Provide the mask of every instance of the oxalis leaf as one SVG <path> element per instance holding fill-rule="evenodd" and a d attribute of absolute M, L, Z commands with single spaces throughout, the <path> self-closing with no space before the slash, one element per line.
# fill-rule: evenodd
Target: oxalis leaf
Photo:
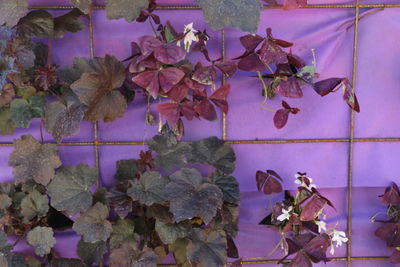
<path fill-rule="evenodd" d="M 59 211 L 65 211 L 71 216 L 76 214 L 76 213 L 85 211 L 92 205 L 92 196 L 88 189 L 95 183 L 97 176 L 97 170 L 84 164 L 80 164 L 76 166 L 67 166 L 58 170 L 56 175 L 52 182 L 47 187 L 51 200 L 51 205 Z"/>
<path fill-rule="evenodd" d="M 152 250 L 146 249 L 142 251 L 138 250 L 134 248 L 128 244 L 124 244 L 121 248 L 115 249 L 112 252 L 110 256 L 110 267 L 157 267 L 157 255 Z"/>
<path fill-rule="evenodd" d="M 196 169 L 183 168 L 170 176 L 171 182 L 165 187 L 164 197 L 170 201 L 170 210 L 174 215 L 176 222 L 183 221 L 187 219 L 191 219 L 198 215 L 205 223 L 209 223 L 216 214 L 218 209 L 222 206 L 223 200 L 223 194 L 217 186 L 210 183 L 204 178 L 201 175 Z"/>
<path fill-rule="evenodd" d="M 125 69 L 123 64 L 114 57 L 108 55 L 104 58 L 96 58 L 91 61 L 90 65 L 95 72 L 83 73 L 80 79 L 71 84 L 71 88 L 78 97 L 82 103 L 88 106 L 88 110 L 85 115 L 86 120 L 94 121 L 92 122 L 102 120 L 106 122 L 110 122 L 122 116 L 127 108 L 127 102 L 125 98 L 117 89 L 122 86 L 125 79 Z"/>
<path fill-rule="evenodd" d="M 43 256 L 50 253 L 52 247 L 56 244 L 56 240 L 53 236 L 53 232 L 52 228 L 48 227 L 44 227 L 38 226 L 32 230 L 28 232 L 27 237 L 27 242 L 32 246 L 35 248 L 35 253 L 39 256 Z"/>
<path fill-rule="evenodd" d="M 107 250 L 107 246 L 105 241 L 99 241 L 92 243 L 85 242 L 81 239 L 78 243 L 77 248 L 77 254 L 84 262 L 90 266 L 95 262 L 99 264 L 102 260 L 103 256 Z"/>
<path fill-rule="evenodd" d="M 211 137 L 192 143 L 192 151 L 188 157 L 189 162 L 196 163 L 204 163 L 209 164 L 213 166 L 224 173 L 229 174 L 233 172 L 235 168 L 235 163 L 236 157 L 234 152 L 230 145 L 224 141 L 220 140 L 216 137 Z"/>
<path fill-rule="evenodd" d="M 22 183 L 32 178 L 34 181 L 43 185 L 47 185 L 50 181 L 54 177 L 55 173 L 54 169 L 61 166 L 61 161 L 57 153 L 57 146 L 53 144 L 41 144 L 34 139 L 31 135 L 24 135 L 19 139 L 15 139 L 14 144 L 15 150 L 10 155 L 8 165 L 14 168 L 13 169 L 14 178 L 17 183 Z"/>
<path fill-rule="evenodd" d="M 137 18 L 138 18 L 142 9 L 146 9 L 149 5 L 149 0 L 106 0 L 107 4 L 106 5 L 106 10 L 107 18 L 110 19 L 116 19 L 125 18 L 126 22 L 131 22 Z"/>
<path fill-rule="evenodd" d="M 43 109 L 45 104 L 45 99 L 43 96 L 35 95 L 26 100 L 24 99 L 15 99 L 11 102 L 10 107 L 11 117 L 16 125 L 20 127 L 28 128 L 32 119 L 37 118 L 43 117 L 44 113 Z"/>
<path fill-rule="evenodd" d="M 258 0 L 196 0 L 196 3 L 202 7 L 205 19 L 210 25 L 214 29 L 220 29 L 227 27 L 237 28 L 243 31 L 254 33 L 257 31 L 260 15 L 263 8 L 262 3 Z"/>
<path fill-rule="evenodd" d="M 83 104 L 76 104 L 69 106 L 67 106 L 60 102 L 57 101 L 50 104 L 46 107 L 45 116 L 45 127 L 48 132 L 51 133 L 54 138 L 57 142 L 61 142 L 62 138 L 65 137 L 70 136 L 78 132 L 79 132 L 81 122 L 87 109 Z"/>
<path fill-rule="evenodd" d="M 155 229 L 157 232 L 161 240 L 164 244 L 171 244 L 175 242 L 178 238 L 183 238 L 187 236 L 191 231 L 191 225 L 190 221 L 185 221 L 178 223 L 165 223 L 159 220 L 157 220 L 155 225 Z"/>
<path fill-rule="evenodd" d="M 106 220 L 109 214 L 108 208 L 103 204 L 98 202 L 79 217 L 75 221 L 73 225 L 73 229 L 79 234 L 83 237 L 83 241 L 87 242 L 106 241 L 109 237 L 112 231 L 112 227 L 110 222 Z"/>
<path fill-rule="evenodd" d="M 28 8 L 28 4 L 27 0 L 4 0 L 0 1 L 0 26 L 5 24 L 6 26 L 10 27 L 14 27 L 18 22 L 20 18 L 24 16 L 27 12 Z"/>
<path fill-rule="evenodd" d="M 34 189 L 34 190 L 24 197 L 21 202 L 21 214 L 24 218 L 24 222 L 27 223 L 32 219 L 37 216 L 40 217 L 46 216 L 47 213 L 49 209 L 49 201 L 47 196 L 42 194 L 38 191 Z"/>
<path fill-rule="evenodd" d="M 127 193 L 133 200 L 137 200 L 142 204 L 150 206 L 155 203 L 161 203 L 165 201 L 163 197 L 163 192 L 165 188 L 169 181 L 164 177 L 162 177 L 160 173 L 155 171 L 148 171 L 143 174 L 139 180 L 135 180 L 132 187 L 128 189 Z"/>
<path fill-rule="evenodd" d="M 198 263 L 197 267 L 218 267 L 225 264 L 227 255 L 226 251 L 227 247 L 226 237 L 218 231 L 214 231 L 208 232 L 198 228 L 193 229 L 187 249 L 187 255 L 189 259 Z"/>
<path fill-rule="evenodd" d="M 113 225 L 113 231 L 111 235 L 110 242 L 110 246 L 112 249 L 121 247 L 123 244 L 127 244 L 131 245 L 135 247 L 137 242 L 140 238 L 140 236 L 139 235 L 135 233 L 135 225 L 133 220 L 127 219 L 119 219 L 115 225 Z"/>

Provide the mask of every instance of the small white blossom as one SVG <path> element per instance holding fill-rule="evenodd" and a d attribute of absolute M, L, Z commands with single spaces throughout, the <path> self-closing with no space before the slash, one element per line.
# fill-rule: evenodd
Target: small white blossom
<path fill-rule="evenodd" d="M 184 27 L 184 34 L 185 34 L 183 42 L 184 42 L 184 47 L 186 52 L 189 52 L 192 42 L 198 42 L 199 40 L 197 36 L 196 37 L 197 30 L 193 29 L 193 22 L 186 25 Z M 179 46 L 180 46 L 180 41 L 176 44 Z"/>
<path fill-rule="evenodd" d="M 344 231 L 340 231 L 333 229 L 332 233 L 331 234 L 331 238 L 332 242 L 336 242 L 336 247 L 339 247 L 343 245 L 344 242 L 345 244 L 348 240 Z M 332 244 L 330 251 L 330 252 L 333 256 L 334 250 L 333 246 Z"/>
<path fill-rule="evenodd" d="M 321 231 L 326 231 L 327 227 L 326 229 L 326 222 L 322 221 L 315 221 L 315 223 L 318 227 L 318 232 L 321 233 Z"/>
<path fill-rule="evenodd" d="M 312 178 L 301 175 L 298 173 L 295 174 L 295 178 L 296 178 L 294 182 L 299 185 L 299 186 L 304 187 L 311 191 L 313 189 L 311 188 L 316 188 L 316 185 L 314 184 L 312 184 L 313 179 Z M 310 183 L 309 187 L 306 183 L 305 184 L 303 177 L 304 179 L 304 177 L 308 179 Z"/>
<path fill-rule="evenodd" d="M 289 206 L 287 210 L 286 211 L 283 207 L 282 210 L 282 214 L 277 217 L 277 220 L 282 221 L 289 220 L 291 215 L 290 213 L 292 210 L 292 206 Z"/>

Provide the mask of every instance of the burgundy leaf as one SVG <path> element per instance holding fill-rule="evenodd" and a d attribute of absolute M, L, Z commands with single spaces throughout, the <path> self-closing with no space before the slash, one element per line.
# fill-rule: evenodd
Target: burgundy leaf
<path fill-rule="evenodd" d="M 228 104 L 227 100 L 226 100 L 229 94 L 230 90 L 230 85 L 228 84 L 226 84 L 214 92 L 209 98 L 212 102 L 222 110 L 225 114 L 228 113 Z"/>
<path fill-rule="evenodd" d="M 180 117 L 180 107 L 178 103 L 161 103 L 156 106 L 156 110 L 164 117 L 165 117 L 169 124 L 172 126 L 176 125 Z"/>
<path fill-rule="evenodd" d="M 299 8 L 307 5 L 307 0 L 284 0 L 283 7 L 284 10 L 290 10 Z"/>
<path fill-rule="evenodd" d="M 154 57 L 159 61 L 165 64 L 175 64 L 179 62 L 184 59 L 185 55 L 185 51 L 180 47 L 179 47 L 174 44 L 164 44 L 159 46 L 154 49 Z"/>
<path fill-rule="evenodd" d="M 390 257 L 389 259 L 391 263 L 395 264 L 399 264 L 400 262 L 400 251 L 396 250 Z"/>
<path fill-rule="evenodd" d="M 330 93 L 336 89 L 342 82 L 345 79 L 341 78 L 330 78 L 318 82 L 314 84 L 313 88 L 319 95 L 324 96 Z"/>
<path fill-rule="evenodd" d="M 400 205 L 400 192 L 398 186 L 394 183 L 392 183 L 392 185 L 390 187 L 386 188 L 384 195 L 380 196 L 382 197 L 382 200 L 381 200 L 384 204 L 391 205 Z"/>
<path fill-rule="evenodd" d="M 279 129 L 283 128 L 286 124 L 288 120 L 290 112 L 288 109 L 278 109 L 275 114 L 273 119 L 275 127 L 278 129 Z"/>
<path fill-rule="evenodd" d="M 287 48 L 293 46 L 293 43 L 279 39 L 271 39 L 273 42 L 282 47 Z"/>
<path fill-rule="evenodd" d="M 141 65 L 146 68 L 151 69 L 157 70 L 161 67 L 161 63 L 155 58 L 153 54 L 151 54 L 147 56 L 139 56 L 138 59 L 140 61 L 140 65 Z"/>
<path fill-rule="evenodd" d="M 392 223 L 387 223 L 378 228 L 375 232 L 375 235 L 385 241 L 388 247 L 400 247 L 400 224 Z"/>
<path fill-rule="evenodd" d="M 132 56 L 139 55 L 141 52 L 140 46 L 135 42 L 131 42 L 131 54 Z"/>
<path fill-rule="evenodd" d="M 152 36 L 143 36 L 139 38 L 139 44 L 142 54 L 146 56 L 150 54 L 154 51 L 154 49 L 163 44 L 160 40 Z"/>
<path fill-rule="evenodd" d="M 217 115 L 216 111 L 214 107 L 208 99 L 204 99 L 195 105 L 195 110 L 199 115 L 200 116 L 207 120 L 211 121 L 215 121 L 217 119 Z"/>
<path fill-rule="evenodd" d="M 223 61 L 216 64 L 216 67 L 220 69 L 226 76 L 231 77 L 236 73 L 238 67 L 236 62 L 230 61 Z"/>
<path fill-rule="evenodd" d="M 280 181 L 278 181 L 282 179 L 280 177 L 267 172 L 267 173 L 261 171 L 257 171 L 256 176 L 257 185 L 259 192 L 263 191 L 265 195 L 269 195 L 273 193 L 278 193 L 282 192 L 282 185 Z"/>
<path fill-rule="evenodd" d="M 208 85 L 213 85 L 217 77 L 217 72 L 214 66 L 211 65 L 211 66 L 204 67 L 200 65 L 198 65 L 192 77 L 192 79 L 200 83 L 201 84 Z"/>
<path fill-rule="evenodd" d="M 255 53 L 251 53 L 251 54 L 241 59 L 238 64 L 238 68 L 245 71 L 254 72 L 262 72 L 265 70 L 266 66 L 260 58 L 260 56 L 259 55 Z"/>
<path fill-rule="evenodd" d="M 292 261 L 289 263 L 288 267 L 312 267 L 312 264 L 309 258 L 302 252 L 298 252 Z"/>
<path fill-rule="evenodd" d="M 244 48 L 248 51 L 254 51 L 257 47 L 264 39 L 264 38 L 258 35 L 255 35 L 250 34 L 240 37 L 240 41 Z"/>
<path fill-rule="evenodd" d="M 136 73 L 143 72 L 146 68 L 146 67 L 142 65 L 140 60 L 138 59 L 141 57 L 135 57 L 129 65 L 129 72 L 132 73 Z"/>
<path fill-rule="evenodd" d="M 289 53 L 288 55 L 287 53 L 287 56 L 289 64 L 290 64 L 294 66 L 299 69 L 299 68 L 303 68 L 302 67 L 306 66 L 306 63 L 299 57 L 293 54 Z"/>
<path fill-rule="evenodd" d="M 185 73 L 181 70 L 177 68 L 173 67 L 169 68 L 162 69 L 159 73 L 159 80 L 160 86 L 163 90 L 166 93 L 171 90 L 173 86 L 179 83 L 185 75 Z"/>
<path fill-rule="evenodd" d="M 261 60 L 262 60 L 264 64 L 278 64 L 287 63 L 288 61 L 286 53 L 276 44 L 272 41 L 268 39 L 266 39 L 261 48 L 259 52 Z"/>
<path fill-rule="evenodd" d="M 283 96 L 290 98 L 300 98 L 304 95 L 297 80 L 295 76 L 291 76 L 289 77 L 282 77 L 279 82 L 275 90 L 275 92 Z"/>
<path fill-rule="evenodd" d="M 168 93 L 168 97 L 177 102 L 179 102 L 183 100 L 186 96 L 189 90 L 189 87 L 182 79 L 179 83 L 172 87 L 172 88 Z"/>
<path fill-rule="evenodd" d="M 327 203 L 328 202 L 324 199 L 316 195 L 314 195 L 311 199 L 303 208 L 300 215 L 300 220 L 305 221 L 311 221 L 316 219 L 319 215 L 324 207 Z"/>
<path fill-rule="evenodd" d="M 331 241 L 330 237 L 326 234 L 322 234 L 315 237 L 309 242 L 305 245 L 304 250 L 313 262 L 317 263 L 318 262 L 322 261 L 326 262 L 330 260 L 326 257 L 326 252 L 327 248 L 331 245 Z"/>
<path fill-rule="evenodd" d="M 139 74 L 132 78 L 132 81 L 141 87 L 145 89 L 155 98 L 157 97 L 159 93 L 160 87 L 158 76 L 158 71 L 154 70 L 150 71 L 146 71 Z"/>
<path fill-rule="evenodd" d="M 360 107 L 356 96 L 353 90 L 352 86 L 347 78 L 343 80 L 344 89 L 343 87 L 343 98 L 352 109 L 357 112 L 360 112 Z"/>

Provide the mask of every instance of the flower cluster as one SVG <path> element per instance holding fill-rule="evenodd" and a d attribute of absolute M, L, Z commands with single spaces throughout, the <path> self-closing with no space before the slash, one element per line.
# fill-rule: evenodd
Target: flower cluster
<path fill-rule="evenodd" d="M 281 232 L 282 238 L 279 245 L 283 248 L 286 254 L 282 261 L 292 254 L 296 254 L 290 266 L 311 266 L 312 262 L 329 261 L 326 255 L 326 251 L 330 246 L 330 252 L 333 256 L 335 248 L 339 247 L 348 241 L 345 232 L 337 230 L 336 225 L 328 229 L 324 209 L 327 205 L 333 208 L 333 204 L 317 190 L 316 185 L 312 183 L 313 179 L 307 176 L 307 174 L 298 172 L 295 176 L 294 183 L 298 185 L 296 194 L 292 196 L 289 191 L 285 191 L 284 200 L 275 204 L 272 208 L 272 212 L 261 221 L 259 224 L 266 225 Z M 282 179 L 275 171 L 267 170 L 266 172 L 258 171 L 256 177 L 258 189 L 268 195 L 275 193 L 279 193 L 283 191 L 281 183 Z"/>

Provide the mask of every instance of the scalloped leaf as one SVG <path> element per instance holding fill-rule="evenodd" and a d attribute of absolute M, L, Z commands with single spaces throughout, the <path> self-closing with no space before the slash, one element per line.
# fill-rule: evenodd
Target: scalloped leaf
<path fill-rule="evenodd" d="M 141 250 L 143 251 L 138 250 L 127 244 L 124 244 L 121 248 L 115 249 L 112 252 L 110 256 L 110 267 L 128 267 L 126 266 L 133 267 L 157 267 L 157 255 L 151 250 L 147 249 Z"/>
<path fill-rule="evenodd" d="M 128 244 L 133 246 L 134 247 L 135 247 L 137 242 L 141 239 L 139 235 L 135 233 L 135 224 L 133 220 L 129 219 L 119 219 L 115 225 L 113 225 L 113 231 L 111 235 L 110 241 L 110 245 L 111 249 L 119 248 L 120 247 L 124 244 Z"/>
<path fill-rule="evenodd" d="M 175 242 L 178 238 L 183 238 L 187 236 L 188 236 L 191 231 L 191 224 L 189 221 L 185 221 L 178 223 L 166 223 L 159 220 L 157 220 L 155 225 L 155 229 L 157 232 L 161 240 L 164 244 L 171 244 Z"/>
<path fill-rule="evenodd" d="M 52 228 L 48 227 L 44 227 L 38 226 L 32 230 L 28 232 L 27 237 L 27 242 L 32 246 L 35 248 L 35 254 L 42 257 L 45 255 L 50 253 L 51 249 L 56 243 L 56 241 L 53 235 L 54 235 Z"/>
<path fill-rule="evenodd" d="M 98 263 L 102 262 L 103 256 L 106 252 L 107 250 L 107 246 L 106 242 L 102 241 L 98 241 L 93 243 L 84 242 L 82 239 L 78 242 L 77 249 L 77 254 L 87 265 L 92 266 L 93 263 Z"/>
<path fill-rule="evenodd" d="M 107 18 L 110 19 L 117 19 L 124 18 L 127 22 L 131 22 L 139 17 L 141 10 L 148 8 L 149 4 L 149 0 L 106 0 L 106 10 Z"/>
<path fill-rule="evenodd" d="M 165 188 L 169 181 L 158 172 L 154 171 L 149 171 L 142 174 L 140 180 L 135 180 L 132 187 L 127 190 L 127 194 L 134 200 L 138 201 L 142 204 L 149 206 L 156 203 L 161 203 L 165 201 L 163 196 L 163 192 Z"/>
<path fill-rule="evenodd" d="M 213 175 L 213 183 L 219 187 L 223 194 L 223 197 L 224 201 L 235 204 L 239 204 L 240 200 L 240 195 L 239 184 L 235 177 L 231 176 L 225 176 L 217 174 Z"/>
<path fill-rule="evenodd" d="M 38 95 L 33 95 L 28 100 L 22 99 L 14 99 L 10 105 L 11 117 L 16 125 L 20 127 L 28 128 L 32 119 L 37 118 L 43 117 L 44 115 L 45 97 Z"/>
<path fill-rule="evenodd" d="M 31 192 L 22 199 L 21 204 L 21 214 L 24 218 L 24 222 L 27 223 L 32 219 L 36 217 L 42 217 L 46 216 L 46 215 L 49 210 L 49 201 L 47 196 L 46 195 L 42 195 L 39 191 L 35 190 Z"/>

